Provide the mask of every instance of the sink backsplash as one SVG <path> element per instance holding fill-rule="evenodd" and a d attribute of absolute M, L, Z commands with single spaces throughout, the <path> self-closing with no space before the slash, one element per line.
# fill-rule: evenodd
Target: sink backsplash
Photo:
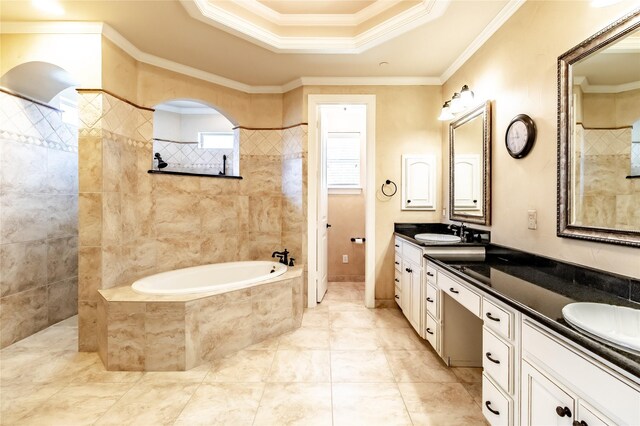
<path fill-rule="evenodd" d="M 454 232 L 448 228 L 449 224 L 437 223 L 394 223 L 394 232 L 400 233 L 413 236 L 422 233 L 433 233 L 453 235 Z M 480 238 L 479 242 L 489 244 L 491 241 L 490 237 L 491 235 L 490 231 L 477 229 L 472 227 L 465 227 L 469 231 L 473 231 L 476 236 L 477 234 Z"/>

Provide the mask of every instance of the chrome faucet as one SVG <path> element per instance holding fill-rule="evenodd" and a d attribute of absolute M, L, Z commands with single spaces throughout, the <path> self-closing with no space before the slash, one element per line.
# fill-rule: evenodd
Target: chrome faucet
<path fill-rule="evenodd" d="M 465 232 L 466 227 L 464 223 L 465 222 L 460 222 L 460 225 L 450 224 L 448 227 L 449 230 L 453 230 L 454 235 L 458 235 L 461 239 L 466 238 L 466 230 Z"/>
<path fill-rule="evenodd" d="M 280 252 L 274 251 L 272 254 L 272 258 L 279 258 L 279 263 L 281 263 L 285 265 L 289 265 L 289 260 L 288 256 L 290 253 L 285 247 L 284 251 Z"/>

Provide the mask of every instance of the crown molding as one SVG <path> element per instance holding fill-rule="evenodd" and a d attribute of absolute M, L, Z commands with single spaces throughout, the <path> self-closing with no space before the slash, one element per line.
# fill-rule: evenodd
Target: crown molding
<path fill-rule="evenodd" d="M 321 37 L 317 36 L 295 37 L 287 37 L 279 35 L 245 19 L 225 10 L 206 0 L 181 0 L 181 3 L 191 17 L 212 26 L 237 36 L 276 53 L 335 54 L 358 54 L 398 36 L 428 22 L 436 19 L 443 15 L 451 0 L 423 0 L 418 4 L 367 30 L 353 37 Z"/>
<path fill-rule="evenodd" d="M 377 1 L 355 13 L 349 14 L 284 14 L 276 11 L 256 0 L 237 0 L 236 4 L 257 15 L 277 25 L 284 26 L 357 26 L 400 3 L 403 0 L 393 0 Z"/>
<path fill-rule="evenodd" d="M 583 76 L 573 76 L 574 84 L 580 86 L 583 93 L 590 93 L 613 94 L 621 93 L 623 92 L 640 89 L 640 80 L 632 82 L 622 84 L 618 85 L 594 85 L 590 84 L 587 77 Z"/>
<path fill-rule="evenodd" d="M 484 29 L 462 53 L 444 72 L 439 78 L 444 82 L 445 82 L 468 60 L 473 56 L 488 39 L 526 2 L 526 0 L 510 0 L 508 3 L 499 13 Z"/>

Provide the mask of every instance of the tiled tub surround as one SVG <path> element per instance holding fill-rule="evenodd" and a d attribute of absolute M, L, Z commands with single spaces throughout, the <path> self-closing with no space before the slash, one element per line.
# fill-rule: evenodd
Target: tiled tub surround
<path fill-rule="evenodd" d="M 98 352 L 107 370 L 114 371 L 180 371 L 192 369 L 204 362 L 219 358 L 265 340 L 293 330 L 301 326 L 303 306 L 302 267 L 295 267 L 275 279 L 264 281 L 244 289 L 218 294 L 199 294 L 168 296 L 152 296 L 135 293 L 129 286 L 100 290 L 98 302 Z"/>
<path fill-rule="evenodd" d="M 78 161 L 77 128 L 63 122 L 61 112 L 0 91 L 0 347 L 4 347 L 77 313 L 77 295 L 78 225 L 77 221 L 78 191 L 77 165 Z"/>
<path fill-rule="evenodd" d="M 200 177 L 147 174 L 153 154 L 152 133 L 152 110 L 140 108 L 101 91 L 81 91 L 80 113 L 81 125 L 80 133 L 79 328 L 79 346 L 81 351 L 97 351 L 96 320 L 98 290 L 129 285 L 138 278 L 160 272 L 198 265 L 243 260 L 268 260 L 272 252 L 287 247 L 299 265 L 305 263 L 304 245 L 303 166 L 306 155 L 306 125 L 283 130 L 239 129 L 241 180 Z"/>

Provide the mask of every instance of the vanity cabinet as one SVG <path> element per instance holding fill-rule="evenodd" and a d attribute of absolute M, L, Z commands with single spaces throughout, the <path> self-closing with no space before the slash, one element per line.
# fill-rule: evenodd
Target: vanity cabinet
<path fill-rule="evenodd" d="M 620 374 L 597 360 L 565 339 L 525 317 L 522 323 L 522 363 L 521 390 L 522 402 L 521 425 L 550 424 L 569 425 L 585 423 L 589 426 L 596 424 L 624 424 L 635 425 L 640 424 L 640 384 Z"/>
<path fill-rule="evenodd" d="M 424 338 L 423 302 L 422 304 L 423 294 L 422 284 L 423 280 L 423 266 L 422 248 L 399 238 L 395 238 L 395 266 L 396 270 L 395 275 L 395 290 L 396 300 L 407 319 L 420 336 Z"/>

